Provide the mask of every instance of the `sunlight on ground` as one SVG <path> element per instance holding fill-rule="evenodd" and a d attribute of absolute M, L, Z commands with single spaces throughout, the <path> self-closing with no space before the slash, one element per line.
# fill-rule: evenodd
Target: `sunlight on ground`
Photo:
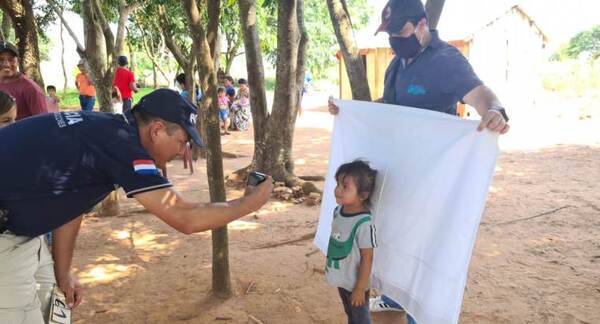
<path fill-rule="evenodd" d="M 257 216 L 262 216 L 270 214 L 278 213 L 283 212 L 287 210 L 293 206 L 293 204 L 288 202 L 274 201 L 269 204 L 264 206 L 258 211 L 256 213 Z"/>
<path fill-rule="evenodd" d="M 112 262 L 121 260 L 120 259 L 120 258 L 111 254 L 106 254 L 102 255 L 97 258 L 96 258 L 95 262 L 107 262 L 112 261 Z"/>
<path fill-rule="evenodd" d="M 89 266 L 87 270 L 82 271 L 79 275 L 79 279 L 82 284 L 102 284 L 109 283 L 117 279 L 128 277 L 138 270 L 143 268 L 137 265 L 127 265 L 111 263 L 112 264 L 106 264 L 91 266 Z"/>
<path fill-rule="evenodd" d="M 228 229 L 231 230 L 236 230 L 240 231 L 245 230 L 253 230 L 264 226 L 263 224 L 259 224 L 259 223 L 244 221 L 240 220 L 236 220 L 228 224 Z"/>
<path fill-rule="evenodd" d="M 492 250 L 494 251 L 482 252 L 481 251 L 481 255 L 489 257 L 495 257 L 499 256 L 503 254 L 501 251 L 497 250 Z"/>
<path fill-rule="evenodd" d="M 295 165 L 304 165 L 306 164 L 306 160 L 304 159 L 296 159 L 294 162 Z"/>
<path fill-rule="evenodd" d="M 152 252 L 172 249 L 181 242 L 177 239 L 173 239 L 169 240 L 169 234 L 157 234 L 142 228 L 143 225 L 136 224 L 133 229 L 112 231 L 111 238 L 121 241 L 122 244 L 134 249 L 139 252 Z M 144 261 L 148 261 L 148 256 L 140 255 L 140 256 Z M 159 240 L 167 241 L 167 243 L 160 243 Z"/>

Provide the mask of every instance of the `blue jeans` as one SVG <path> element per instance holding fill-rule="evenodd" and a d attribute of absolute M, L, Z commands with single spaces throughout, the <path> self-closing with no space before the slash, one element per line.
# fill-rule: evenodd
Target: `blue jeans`
<path fill-rule="evenodd" d="M 381 301 L 389 305 L 394 308 L 398 309 L 403 310 L 402 306 L 390 298 L 385 295 L 381 295 Z M 410 314 L 406 313 L 407 319 L 407 324 L 416 324 L 416 321 L 412 317 Z"/>
<path fill-rule="evenodd" d="M 83 111 L 92 111 L 95 103 L 95 97 L 91 96 L 87 96 L 81 95 L 79 97 L 81 109 Z"/>
<path fill-rule="evenodd" d="M 346 290 L 338 287 L 338 290 L 340 297 L 342 300 L 345 312 L 348 318 L 348 324 L 371 324 L 370 314 L 369 307 L 369 290 L 365 291 L 365 303 L 361 306 L 356 307 L 352 306 L 351 301 L 351 296 L 352 292 Z"/>
<path fill-rule="evenodd" d="M 123 112 L 125 112 L 131 109 L 132 107 L 132 98 L 127 98 L 129 99 L 122 99 L 123 106 Z"/>

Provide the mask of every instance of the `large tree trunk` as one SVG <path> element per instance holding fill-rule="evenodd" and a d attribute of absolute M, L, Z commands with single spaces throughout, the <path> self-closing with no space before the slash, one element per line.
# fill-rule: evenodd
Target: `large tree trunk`
<path fill-rule="evenodd" d="M 62 13 L 62 9 L 59 9 L 59 7 L 55 2 L 54 0 L 47 0 L 47 2 L 50 6 L 51 8 L 57 15 L 61 21 L 63 26 L 66 28 L 69 34 L 73 40 L 76 44 L 77 48 L 76 50 L 78 54 L 81 58 L 85 58 L 85 50 L 83 46 L 74 32 L 64 17 Z M 82 17 L 83 19 L 83 15 L 82 13 Z"/>
<path fill-rule="evenodd" d="M 256 0 L 239 0 L 240 16 L 242 27 L 248 78 L 248 82 L 252 87 L 250 93 L 251 112 L 253 121 L 254 141 L 254 150 L 253 161 L 250 168 L 254 169 L 256 165 L 256 161 L 262 161 L 267 153 L 265 141 L 264 142 L 267 127 L 267 123 L 270 117 L 268 110 L 264 78 L 265 75 L 264 70 L 262 54 L 257 26 L 257 15 Z"/>
<path fill-rule="evenodd" d="M 45 88 L 40 68 L 36 21 L 33 12 L 32 1 L 26 0 L 6 0 L 0 2 L 0 6 L 11 18 L 17 40 L 17 46 L 20 53 L 20 71 L 34 81 L 43 89 Z"/>
<path fill-rule="evenodd" d="M 4 9 L 2 12 L 2 22 L 0 32 L 2 39 L 2 41 L 7 41 L 10 39 L 12 27 L 12 23 L 10 17 L 7 12 Z"/>
<path fill-rule="evenodd" d="M 219 58 L 214 55 L 216 46 L 216 37 L 218 26 L 220 0 L 208 0 L 209 30 L 207 34 L 201 22 L 201 16 L 195 0 L 181 0 L 187 16 L 190 29 L 190 33 L 196 48 L 196 58 L 198 65 L 198 72 L 204 96 L 201 109 L 207 112 L 204 121 L 207 136 L 204 138 L 207 149 L 207 172 L 211 202 L 222 202 L 226 200 L 221 149 L 220 133 L 217 98 L 217 80 L 215 66 L 215 61 Z M 213 251 L 212 282 L 213 294 L 221 298 L 226 298 L 232 296 L 229 266 L 227 226 L 212 231 Z"/>
<path fill-rule="evenodd" d="M 436 29 L 444 6 L 445 0 L 427 0 L 425 7 L 427 13 L 428 19 L 428 24 L 431 29 Z"/>
<path fill-rule="evenodd" d="M 283 0 L 278 2 L 278 25 L 277 46 L 276 83 L 272 113 L 267 122 L 267 132 L 265 138 L 267 151 L 257 163 L 257 169 L 270 173 L 276 180 L 288 183 L 293 177 L 293 163 L 289 149 L 291 145 L 299 95 L 297 88 L 298 52 L 300 40 L 297 12 L 297 0 Z"/>
<path fill-rule="evenodd" d="M 119 22 L 117 38 L 116 40 L 104 15 L 97 0 L 83 0 L 82 5 L 82 15 L 84 22 L 85 44 L 86 50 L 85 54 L 95 83 L 97 98 L 100 106 L 100 110 L 106 112 L 113 112 L 111 100 L 112 85 L 116 63 L 116 59 L 118 55 L 117 50 L 121 50 L 124 43 L 124 26 L 120 26 L 126 22 L 127 17 L 133 8 L 132 6 L 124 6 L 124 0 L 121 1 L 119 9 Z M 118 196 L 114 191 L 102 203 L 100 209 L 99 214 L 105 216 L 110 216 L 119 214 Z"/>
<path fill-rule="evenodd" d="M 352 26 L 349 13 L 347 9 L 346 0 L 327 0 L 328 7 L 333 27 L 341 50 L 350 84 L 353 98 L 354 100 L 371 101 L 371 96 L 363 60 L 353 38 Z"/>

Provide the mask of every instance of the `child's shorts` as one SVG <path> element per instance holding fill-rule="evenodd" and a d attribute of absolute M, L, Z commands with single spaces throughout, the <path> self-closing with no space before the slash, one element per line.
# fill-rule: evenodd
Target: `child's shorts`
<path fill-rule="evenodd" d="M 228 109 L 219 109 L 219 114 L 220 120 L 224 122 L 228 117 L 229 116 L 229 112 Z"/>

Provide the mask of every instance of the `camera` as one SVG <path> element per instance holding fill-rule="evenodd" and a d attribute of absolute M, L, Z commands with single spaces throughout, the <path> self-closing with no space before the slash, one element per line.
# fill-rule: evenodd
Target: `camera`
<path fill-rule="evenodd" d="M 266 180 L 267 176 L 266 174 L 257 171 L 253 171 L 249 173 L 247 183 L 250 186 L 256 186 Z"/>

